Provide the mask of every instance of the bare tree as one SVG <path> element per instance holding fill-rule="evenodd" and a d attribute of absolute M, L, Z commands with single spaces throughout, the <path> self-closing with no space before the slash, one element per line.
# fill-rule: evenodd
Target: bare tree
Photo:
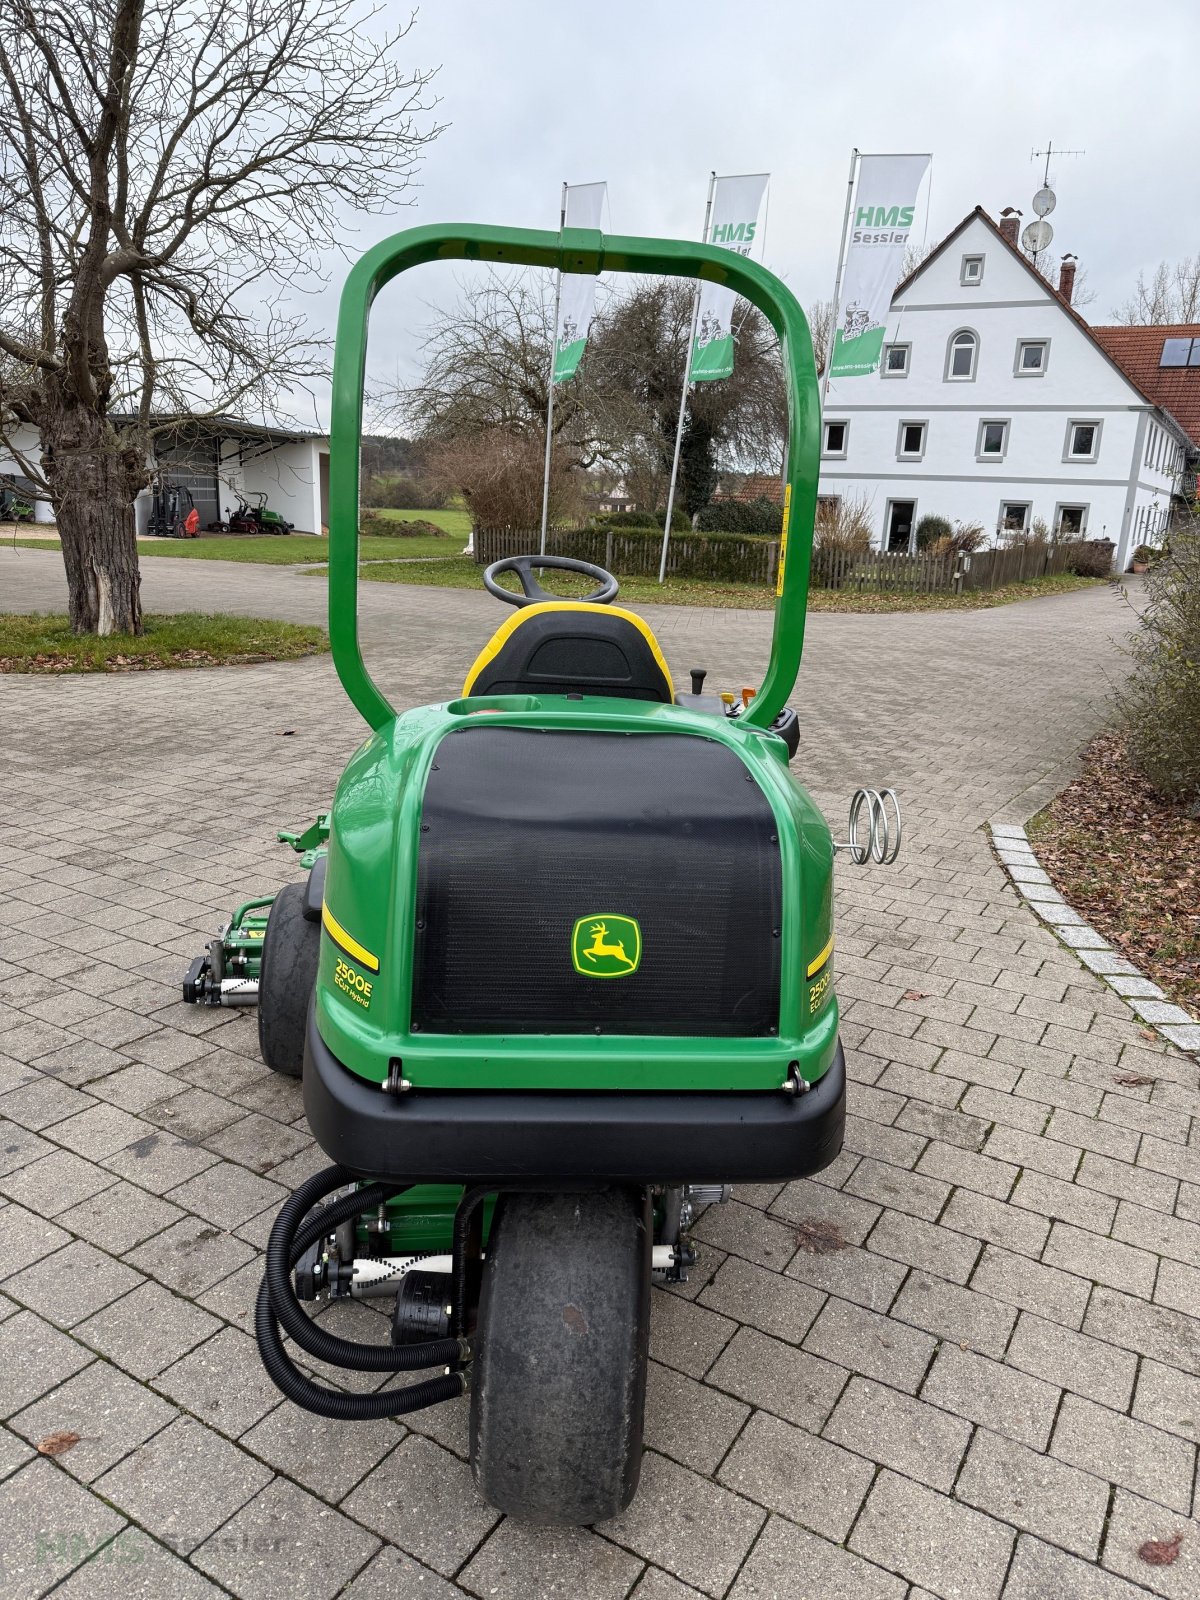
<path fill-rule="evenodd" d="M 145 483 L 156 431 L 170 413 L 214 415 L 241 408 L 277 416 L 279 395 L 324 369 L 323 351 L 287 303 L 287 288 L 319 271 L 320 252 L 339 243 L 348 213 L 381 211 L 403 195 L 425 144 L 441 130 L 424 120 L 430 74 L 398 65 L 396 47 L 409 29 L 385 32 L 357 0 L 8 0 L 0 9 L 0 437 L 56 513 L 68 580 L 71 622 L 76 632 L 141 631 L 139 580 L 132 500 Z"/>
<path fill-rule="evenodd" d="M 829 354 L 833 314 L 833 303 L 831 299 L 822 299 L 813 302 L 805 309 L 813 345 L 814 357 L 818 374 L 823 374 Z"/>
<path fill-rule="evenodd" d="M 636 280 L 625 294 L 608 296 L 592 325 L 588 347 L 574 378 L 555 388 L 555 458 L 571 469 L 606 466 L 620 473 L 640 503 L 654 504 L 669 472 L 691 320 L 692 286 L 675 280 Z M 544 441 L 553 305 L 549 281 L 495 273 L 463 290 L 455 307 L 436 316 L 425 343 L 425 369 L 420 382 L 395 395 L 394 416 L 427 442 L 471 439 L 498 429 Z M 738 302 L 733 321 L 737 350 L 733 377 L 694 385 L 688 400 L 683 500 L 692 511 L 707 502 L 717 455 L 744 465 L 778 464 L 786 425 L 786 403 L 776 337 L 766 320 L 746 302 Z M 487 460 L 500 459 L 489 445 Z"/>
<path fill-rule="evenodd" d="M 1139 271 L 1135 293 L 1112 312 L 1116 323 L 1133 326 L 1150 325 L 1188 324 L 1200 321 L 1200 252 L 1172 264 L 1161 260 L 1149 281 Z"/>

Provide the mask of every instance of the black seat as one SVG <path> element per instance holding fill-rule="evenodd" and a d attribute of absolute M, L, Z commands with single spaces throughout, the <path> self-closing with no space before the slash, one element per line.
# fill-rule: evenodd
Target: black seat
<path fill-rule="evenodd" d="M 463 687 L 464 696 L 497 695 L 531 692 L 554 694 L 579 693 L 673 704 L 673 683 L 660 649 L 649 627 L 637 615 L 619 608 L 572 602 L 551 602 L 523 607 L 501 626 L 473 664 Z"/>

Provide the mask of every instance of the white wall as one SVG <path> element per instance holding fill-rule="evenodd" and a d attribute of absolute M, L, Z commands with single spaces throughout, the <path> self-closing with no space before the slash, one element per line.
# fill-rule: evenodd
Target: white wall
<path fill-rule="evenodd" d="M 294 525 L 297 532 L 315 533 L 320 531 L 321 520 L 318 440 L 305 440 L 277 444 L 260 453 L 254 441 L 244 445 L 241 469 L 242 485 L 247 493 L 266 492 L 270 509 L 278 512 Z M 233 467 L 234 441 L 224 441 L 221 458 L 224 466 Z"/>
<path fill-rule="evenodd" d="M 13 437 L 17 449 L 36 467 L 40 465 L 40 443 L 35 430 L 22 426 L 14 430 Z M 28 476 L 13 454 L 0 445 L 0 473 L 19 479 L 24 479 Z M 54 513 L 49 501 L 37 499 L 34 503 L 34 520 L 40 523 L 49 523 L 54 521 Z"/>
<path fill-rule="evenodd" d="M 916 500 L 916 520 L 928 513 L 982 524 L 994 537 L 1002 501 L 1032 503 L 1032 514 L 1053 526 L 1060 504 L 1087 505 L 1087 536 L 1114 540 L 1118 565 L 1124 567 L 1139 514 L 1157 497 L 1165 508 L 1180 454 L 1174 439 L 1152 449 L 1157 415 L 1069 315 L 1047 285 L 1031 274 L 978 218 L 908 288 L 888 317 L 887 341 L 911 345 L 906 377 L 879 374 L 831 381 L 823 416 L 849 422 L 846 458 L 822 460 L 821 493 L 864 495 L 871 504 L 877 543 L 884 540 L 889 499 Z M 979 346 L 973 380 L 946 380 L 948 346 L 955 333 L 966 328 L 978 334 Z M 1095 421 L 1101 428 L 1096 461 L 1087 464 L 1066 460 L 1069 423 Z M 1008 421 L 1007 447 L 1003 461 L 977 460 L 978 430 L 983 419 Z M 1050 342 L 1042 375 L 1016 375 L 1017 343 L 1031 338 Z M 898 459 L 899 427 L 905 421 L 926 423 L 925 448 L 921 461 Z M 963 255 L 984 256 L 983 280 L 967 286 L 960 281 Z"/>

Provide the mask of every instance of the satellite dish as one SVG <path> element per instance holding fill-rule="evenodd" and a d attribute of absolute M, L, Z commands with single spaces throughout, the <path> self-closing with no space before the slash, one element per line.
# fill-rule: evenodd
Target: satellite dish
<path fill-rule="evenodd" d="M 1048 187 L 1042 187 L 1032 199 L 1032 208 L 1039 218 L 1047 216 L 1056 208 L 1056 196 L 1053 190 Z"/>
<path fill-rule="evenodd" d="M 1036 254 L 1047 248 L 1053 239 L 1054 233 L 1052 226 L 1047 222 L 1040 219 L 1027 225 L 1022 234 L 1022 243 L 1025 249 L 1032 254 Z"/>

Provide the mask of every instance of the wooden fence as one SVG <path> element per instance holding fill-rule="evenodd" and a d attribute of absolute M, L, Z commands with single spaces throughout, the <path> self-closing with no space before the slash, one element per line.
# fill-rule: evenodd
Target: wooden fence
<path fill-rule="evenodd" d="M 865 554 L 830 548 L 813 550 L 811 586 L 853 592 L 895 592 L 930 593 L 988 589 L 1070 571 L 1082 563 L 1080 542 L 1031 542 L 964 555 L 870 551 Z M 770 586 L 775 583 L 779 541 L 762 537 L 673 533 L 668 550 L 667 575 Z M 662 535 L 652 530 L 591 528 L 549 532 L 546 553 L 590 561 L 620 576 L 657 576 Z M 475 561 L 484 565 L 505 557 L 537 551 L 538 532 L 493 529 L 474 531 Z M 1083 545 L 1090 559 L 1082 571 L 1106 567 L 1101 544 L 1111 558 L 1111 543 L 1090 540 Z"/>

